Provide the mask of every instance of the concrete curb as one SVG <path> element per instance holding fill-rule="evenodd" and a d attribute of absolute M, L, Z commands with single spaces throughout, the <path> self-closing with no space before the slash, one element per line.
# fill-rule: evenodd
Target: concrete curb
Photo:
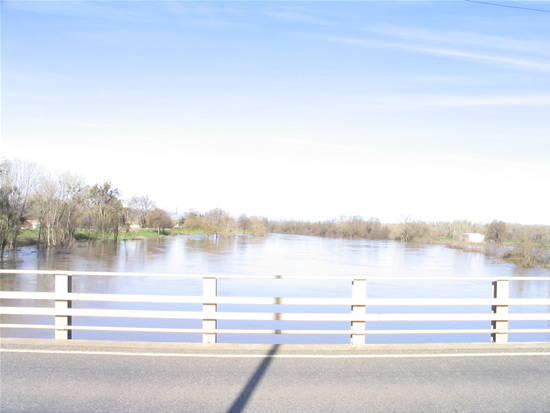
<path fill-rule="evenodd" d="M 427 354 L 518 353 L 550 353 L 550 342 L 520 343 L 495 344 L 491 343 L 416 344 L 403 344 L 327 345 L 323 344 L 315 345 L 284 344 L 280 345 L 260 344 L 220 344 L 131 342 L 89 340 L 68 340 L 1 338 L 0 348 L 5 351 L 18 350 L 64 352 L 106 352 L 166 354 L 189 354 L 206 355 L 210 354 L 245 355 L 266 355 L 270 354 L 285 355 L 330 355 L 335 356 L 358 355 L 395 354 Z"/>

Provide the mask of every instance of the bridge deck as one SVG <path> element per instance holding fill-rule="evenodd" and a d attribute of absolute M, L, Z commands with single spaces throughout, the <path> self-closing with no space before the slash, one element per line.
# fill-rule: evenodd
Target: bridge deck
<path fill-rule="evenodd" d="M 329 345 L 312 346 L 292 345 L 251 345 L 148 343 L 37 340 L 29 339 L 1 339 L 2 412 L 61 411 L 129 411 L 250 412 L 343 411 L 347 412 L 382 411 L 469 411 L 500 412 L 512 411 L 533 412 L 550 411 L 550 343 L 419 345 Z"/>

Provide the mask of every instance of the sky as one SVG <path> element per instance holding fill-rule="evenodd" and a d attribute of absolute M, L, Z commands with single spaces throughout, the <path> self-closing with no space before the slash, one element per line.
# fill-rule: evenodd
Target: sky
<path fill-rule="evenodd" d="M 356 215 L 394 224 L 403 220 L 446 221 L 464 219 L 485 224 L 495 219 L 522 224 L 550 224 L 550 13 L 526 9 L 550 10 L 550 2 L 496 2 L 507 7 L 464 1 L 235 1 L 1 1 L 1 158 L 37 161 L 53 173 L 74 172 L 91 184 L 111 181 L 124 199 L 145 194 L 170 213 L 221 208 L 233 215 L 260 215 L 272 220 L 326 221 Z"/>

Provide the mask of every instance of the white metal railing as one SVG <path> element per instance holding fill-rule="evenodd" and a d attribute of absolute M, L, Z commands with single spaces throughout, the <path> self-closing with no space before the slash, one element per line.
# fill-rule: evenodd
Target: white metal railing
<path fill-rule="evenodd" d="M 550 298 L 509 298 L 509 283 L 516 281 L 550 281 L 550 277 L 495 278 L 485 277 L 358 277 L 265 276 L 131 273 L 115 273 L 111 272 L 0 270 L 0 277 L 10 274 L 32 274 L 55 276 L 55 292 L 38 292 L 0 291 L 0 300 L 50 300 L 54 302 L 54 307 L 1 306 L 0 315 L 42 315 L 54 317 L 54 325 L 1 323 L 0 328 L 55 329 L 55 339 L 70 339 L 72 331 L 78 330 L 101 331 L 169 333 L 201 333 L 203 343 L 217 343 L 217 334 L 349 334 L 351 344 L 365 344 L 365 335 L 378 334 L 490 334 L 492 343 L 507 343 L 509 333 L 550 333 L 550 328 L 509 329 L 509 321 L 550 321 L 550 312 L 524 313 L 509 313 L 510 306 L 550 306 Z M 351 283 L 351 293 L 349 298 L 313 297 L 253 297 L 219 296 L 217 292 L 217 280 L 223 278 L 276 279 L 338 280 Z M 112 277 L 153 277 L 202 278 L 202 295 L 193 296 L 165 295 L 74 293 L 72 289 L 72 279 L 74 275 Z M 382 280 L 413 280 L 466 281 L 483 280 L 492 282 L 492 296 L 485 298 L 368 298 L 367 293 L 367 281 Z M 349 323 L 350 328 L 338 330 L 258 329 L 220 329 L 217 325 L 218 320 L 344 321 Z M 73 317 L 109 317 L 202 320 L 202 328 L 121 327 L 73 325 Z M 408 330 L 377 330 L 366 328 L 366 323 L 374 321 L 490 321 L 491 328 Z M 218 304 L 261 305 L 316 305 L 322 310 L 323 306 L 349 306 L 349 313 L 280 313 L 258 312 L 218 312 Z M 73 308 L 73 302 L 120 302 L 202 304 L 202 311 L 137 310 L 118 309 Z M 368 306 L 487 306 L 487 313 L 374 313 L 366 311 Z"/>

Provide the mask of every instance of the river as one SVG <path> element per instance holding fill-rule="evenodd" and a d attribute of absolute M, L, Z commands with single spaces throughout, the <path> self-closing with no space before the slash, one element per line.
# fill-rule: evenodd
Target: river
<path fill-rule="evenodd" d="M 442 245 L 421 245 L 387 241 L 347 240 L 291 235 L 271 234 L 266 237 L 239 236 L 228 239 L 211 239 L 201 236 L 179 236 L 120 242 L 116 244 L 78 244 L 70 253 L 57 251 L 37 251 L 31 248 L 20 248 L 15 260 L 6 260 L 1 267 L 20 269 L 143 272 L 159 273 L 158 277 L 150 278 L 128 277 L 74 277 L 72 291 L 126 294 L 164 294 L 201 295 L 201 279 L 175 279 L 163 277 L 163 273 L 274 275 L 395 276 L 462 277 L 464 281 L 424 281 L 386 280 L 368 281 L 367 294 L 371 297 L 413 297 L 486 298 L 491 296 L 490 282 L 468 279 L 474 277 L 548 277 L 550 273 L 544 269 L 524 269 L 483 254 L 448 248 Z M 218 295 L 306 297 L 350 297 L 350 282 L 324 280 L 313 283 L 305 280 L 269 280 L 219 280 Z M 74 331 L 74 339 L 90 339 L 199 342 L 202 338 L 197 334 L 166 334 Z M 218 342 L 309 343 L 349 343 L 349 336 L 286 335 L 268 336 L 219 335 Z M 368 343 L 488 342 L 488 335 L 444 335 L 368 335 Z M 22 276 L 2 276 L 2 289 L 17 291 L 53 291 L 53 277 L 29 274 Z M 156 327 L 200 328 L 200 321 L 93 319 L 79 319 L 78 324 L 130 325 Z M 550 293 L 550 281 L 513 281 L 509 296 L 547 298 Z M 301 322 L 270 321 L 268 326 L 259 322 L 219 321 L 218 328 L 304 329 L 313 327 Z M 176 304 L 128 304 L 96 303 L 96 308 L 126 308 L 149 309 L 200 310 L 200 306 Z M 488 328 L 487 322 L 403 323 L 399 327 L 429 329 L 442 328 Z M 2 329 L 3 337 L 53 337 L 52 330 L 30 330 Z M 246 311 L 295 312 L 315 311 L 316 308 L 284 306 L 248 306 Z M 53 323 L 48 317 L 15 316 L 4 315 L 2 323 Z M 385 307 L 368 307 L 367 312 L 428 312 L 434 308 L 409 308 L 401 306 L 397 309 Z M 549 341 L 549 334 L 512 334 L 509 341 Z M 548 328 L 546 322 L 511 322 L 510 328 Z M 367 328 L 396 329 L 398 323 L 368 323 Z M 476 308 L 461 308 L 443 307 L 436 310 L 454 312 L 476 312 Z M 221 311 L 245 311 L 242 306 L 219 305 Z M 346 328 L 342 323 L 327 323 L 312 328 Z M 548 309 L 519 307 L 517 311 L 548 311 Z M 345 312 L 341 307 L 327 307 L 326 311 Z"/>

